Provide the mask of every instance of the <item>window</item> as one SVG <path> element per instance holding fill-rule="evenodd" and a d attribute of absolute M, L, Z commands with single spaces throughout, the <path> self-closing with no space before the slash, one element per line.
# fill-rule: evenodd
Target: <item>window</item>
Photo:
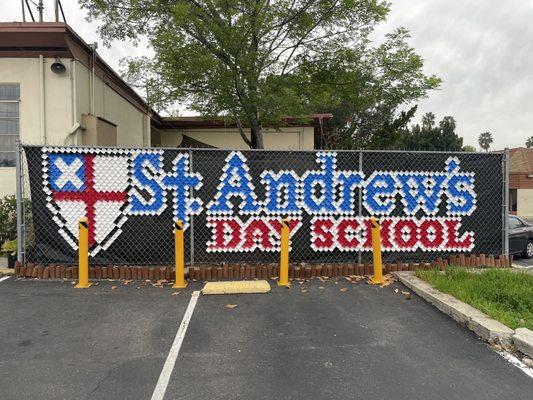
<path fill-rule="evenodd" d="M 514 229 L 519 228 L 523 226 L 522 222 L 517 218 L 514 217 L 510 217 L 509 220 L 509 227 L 510 229 Z"/>
<path fill-rule="evenodd" d="M 510 189 L 509 194 L 509 204 L 510 208 L 509 211 L 513 212 L 517 212 L 517 189 Z"/>
<path fill-rule="evenodd" d="M 15 167 L 16 141 L 19 137 L 19 112 L 20 88 L 18 84 L 0 84 L 0 167 Z"/>

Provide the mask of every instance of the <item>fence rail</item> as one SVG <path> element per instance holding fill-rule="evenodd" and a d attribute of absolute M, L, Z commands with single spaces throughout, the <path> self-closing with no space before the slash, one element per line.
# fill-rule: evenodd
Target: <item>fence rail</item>
<path fill-rule="evenodd" d="M 224 263 L 274 263 L 278 261 L 281 223 L 283 216 L 291 219 L 291 262 L 313 264 L 357 262 L 362 263 L 371 260 L 370 217 L 375 216 L 381 220 L 384 262 L 422 262 L 461 253 L 508 254 L 508 152 L 484 153 L 377 151 L 298 151 L 140 148 L 50 147 L 24 145 L 19 148 L 17 163 L 17 186 L 19 229 L 19 259 L 40 264 L 75 264 L 77 248 L 77 219 L 88 217 L 91 265 L 173 265 L 173 222 L 178 219 L 185 221 L 185 242 L 188 265 L 220 265 Z"/>

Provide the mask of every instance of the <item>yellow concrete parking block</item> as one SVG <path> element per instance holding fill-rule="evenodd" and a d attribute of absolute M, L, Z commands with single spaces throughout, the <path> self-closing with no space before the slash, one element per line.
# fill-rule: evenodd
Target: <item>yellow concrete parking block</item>
<path fill-rule="evenodd" d="M 202 290 L 202 294 L 206 295 L 225 294 L 235 294 L 258 293 L 266 293 L 270 291 L 270 287 L 269 283 L 265 280 L 259 280 L 255 281 L 240 281 L 218 282 L 207 282 Z"/>
<path fill-rule="evenodd" d="M 0 274 L 9 275 L 15 274 L 14 273 L 14 269 L 4 268 L 0 268 Z"/>

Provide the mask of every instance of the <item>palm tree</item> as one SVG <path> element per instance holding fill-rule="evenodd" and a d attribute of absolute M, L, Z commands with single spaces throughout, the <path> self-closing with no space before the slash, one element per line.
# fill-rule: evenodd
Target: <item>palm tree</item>
<path fill-rule="evenodd" d="M 481 148 L 486 151 L 488 152 L 490 146 L 493 142 L 493 138 L 491 133 L 489 132 L 484 132 L 480 134 L 478 138 L 478 142 Z"/>
<path fill-rule="evenodd" d="M 533 136 L 530 136 L 526 141 L 526 147 L 528 148 L 532 148 L 533 146 Z"/>

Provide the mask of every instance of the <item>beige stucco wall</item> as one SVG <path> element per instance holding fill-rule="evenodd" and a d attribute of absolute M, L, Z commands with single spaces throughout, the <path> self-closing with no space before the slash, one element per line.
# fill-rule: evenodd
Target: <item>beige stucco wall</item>
<path fill-rule="evenodd" d="M 0 167 L 0 197 L 7 195 L 15 194 L 15 189 L 16 179 L 15 168 L 4 167 Z"/>
<path fill-rule="evenodd" d="M 533 189 L 517 189 L 517 215 L 525 217 L 533 217 Z"/>
<path fill-rule="evenodd" d="M 187 129 L 182 131 L 168 130 L 161 134 L 161 145 L 164 147 L 176 147 L 180 145 L 182 140 L 182 133 L 196 140 L 218 148 L 229 149 L 249 149 L 236 128 L 218 129 Z M 284 127 L 279 130 L 272 130 L 265 129 L 263 133 L 265 149 L 287 150 L 306 149 L 310 150 L 314 149 L 314 127 Z"/>
<path fill-rule="evenodd" d="M 99 117 L 103 118 L 117 126 L 117 146 L 134 147 L 149 146 L 150 141 L 149 132 L 149 124 L 146 123 L 147 114 L 141 112 L 117 93 L 96 76 L 95 83 L 95 107 L 94 114 Z M 76 63 L 76 94 L 77 92 L 76 113 L 79 121 L 81 118 L 81 114 L 88 114 L 91 112 L 90 91 L 91 74 L 90 70 L 80 63 Z"/>
<path fill-rule="evenodd" d="M 40 67 L 38 58 L 0 58 L 0 83 L 19 83 L 21 100 L 19 108 L 20 128 L 20 138 L 24 143 L 33 144 L 42 144 L 40 97 Z M 65 134 L 70 127 L 70 81 L 68 73 L 64 76 L 55 75 L 49 68 L 54 59 L 44 59 L 44 80 L 45 128 L 48 144 L 62 144 Z M 68 67 L 70 60 L 61 60 Z"/>
<path fill-rule="evenodd" d="M 69 133 L 75 122 L 81 122 L 81 114 L 90 112 L 90 72 L 83 64 L 67 59 L 61 59 L 67 70 L 64 74 L 53 73 L 50 68 L 55 59 L 45 57 L 43 70 L 44 94 L 44 133 L 41 127 L 41 112 L 40 99 L 41 77 L 39 58 L 0 58 L 0 83 L 20 83 L 20 138 L 23 143 L 40 145 L 47 144 L 51 145 L 78 144 L 80 131 L 75 135 L 69 137 Z M 95 83 L 95 115 L 103 118 L 117 125 L 117 146 L 149 146 L 150 142 L 149 116 L 137 109 L 96 76 Z M 0 168 L 0 196 L 15 193 L 15 168 Z"/>

